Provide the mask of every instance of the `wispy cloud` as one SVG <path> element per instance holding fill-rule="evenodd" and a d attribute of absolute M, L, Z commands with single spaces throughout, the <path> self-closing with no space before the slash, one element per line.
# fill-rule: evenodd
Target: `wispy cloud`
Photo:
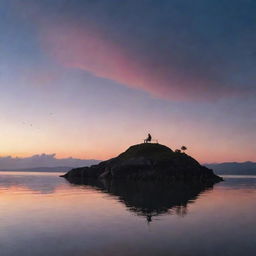
<path fill-rule="evenodd" d="M 18 6 L 25 19 L 32 19 L 36 26 L 41 45 L 51 58 L 68 67 L 81 69 L 103 78 L 109 79 L 130 87 L 146 91 L 155 96 L 175 100 L 200 100 L 206 101 L 229 97 L 243 97 L 247 95 L 256 93 L 254 71 L 255 49 L 255 39 L 252 35 L 256 28 L 255 23 L 249 20 L 254 17 L 255 4 L 249 1 L 241 5 L 241 1 L 233 0 L 231 9 L 229 1 L 222 1 L 220 5 L 213 1 L 204 1 L 200 0 L 196 2 L 179 0 L 150 2 L 146 1 L 129 1 L 121 5 L 117 4 L 115 0 L 103 1 L 77 1 L 77 4 L 71 4 L 65 1 L 50 1 L 40 2 L 27 0 L 26 3 L 30 5 L 30 13 L 20 0 Z"/>
<path fill-rule="evenodd" d="M 175 100 L 193 100 L 198 99 L 207 101 L 216 99 L 220 97 L 232 97 L 242 93 L 241 88 L 228 87 L 224 84 L 220 84 L 220 81 L 215 80 L 191 66 L 186 70 L 182 68 L 175 66 L 175 61 L 170 60 L 166 60 L 166 56 L 158 56 L 158 60 L 153 56 L 142 56 L 133 52 L 133 49 L 125 48 L 121 45 L 111 40 L 106 32 L 101 32 L 100 29 L 66 25 L 63 23 L 60 25 L 53 25 L 42 30 L 42 34 L 43 44 L 49 55 L 57 60 L 63 65 L 67 67 L 82 69 L 100 77 L 109 79 L 132 88 L 140 89 L 148 92 L 158 97 Z M 190 65 L 198 65 L 195 63 Z"/>

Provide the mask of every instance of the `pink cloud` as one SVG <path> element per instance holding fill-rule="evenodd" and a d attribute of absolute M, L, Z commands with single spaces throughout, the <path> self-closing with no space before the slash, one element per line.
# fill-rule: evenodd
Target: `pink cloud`
<path fill-rule="evenodd" d="M 130 49 L 125 48 L 114 42 L 106 32 L 92 26 L 80 26 L 64 23 L 63 24 L 42 26 L 41 33 L 42 44 L 50 56 L 55 58 L 63 65 L 67 67 L 82 69 L 91 73 L 96 76 L 109 79 L 132 88 L 144 90 L 157 97 L 175 100 L 211 100 L 219 98 L 220 95 L 231 96 L 238 93 L 238 92 L 220 86 L 205 76 L 197 76 L 191 72 L 184 73 L 174 66 L 159 64 L 153 60 L 151 62 L 143 61 L 143 58 L 137 55 Z"/>

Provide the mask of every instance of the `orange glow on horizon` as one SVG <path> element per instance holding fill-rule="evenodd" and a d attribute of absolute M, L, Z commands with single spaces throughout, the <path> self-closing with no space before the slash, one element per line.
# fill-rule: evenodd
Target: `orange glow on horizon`
<path fill-rule="evenodd" d="M 60 151 L 56 153 L 56 151 L 52 152 L 43 152 L 39 151 L 35 152 L 34 151 L 30 152 L 8 152 L 0 151 L 0 157 L 5 157 L 9 156 L 13 158 L 23 158 L 30 157 L 34 155 L 40 155 L 44 153 L 47 154 L 56 154 L 56 159 L 71 158 L 69 157 L 80 159 L 93 159 L 103 161 L 117 156 L 121 153 L 125 151 L 130 145 L 124 146 L 126 145 L 120 145 L 117 147 L 108 148 L 108 150 L 104 149 L 99 150 L 97 148 L 86 150 L 86 153 L 78 150 L 68 151 Z M 194 158 L 201 163 L 210 163 L 233 162 L 239 162 L 252 161 L 256 161 L 253 155 L 249 156 L 240 155 L 239 153 L 235 154 L 232 152 L 220 149 L 219 152 L 204 152 L 204 150 L 200 148 L 194 149 L 194 150 L 188 147 L 187 154 Z M 170 148 L 174 150 L 180 146 Z"/>

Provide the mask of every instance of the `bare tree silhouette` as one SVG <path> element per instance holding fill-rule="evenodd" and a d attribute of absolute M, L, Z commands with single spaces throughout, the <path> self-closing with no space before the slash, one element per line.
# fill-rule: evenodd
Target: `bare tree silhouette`
<path fill-rule="evenodd" d="M 184 154 L 187 149 L 187 147 L 186 146 L 182 146 L 181 149 L 183 152 Z"/>

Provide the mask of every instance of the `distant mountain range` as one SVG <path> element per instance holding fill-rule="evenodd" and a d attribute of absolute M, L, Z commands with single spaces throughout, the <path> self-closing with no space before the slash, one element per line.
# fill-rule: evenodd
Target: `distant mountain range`
<path fill-rule="evenodd" d="M 89 159 L 85 159 L 67 158 L 57 159 L 54 154 L 49 155 L 47 154 L 42 154 L 40 155 L 36 155 L 29 157 L 24 158 L 10 157 L 0 157 L 0 171 L 17 171 L 40 172 L 66 172 L 74 168 L 94 165 L 99 163 L 100 160 Z M 207 164 L 203 165 L 209 168 L 213 169 L 216 174 L 231 175 L 256 175 L 256 162 L 246 161 L 248 162 L 230 162 Z"/>
<path fill-rule="evenodd" d="M 29 170 L 29 169 L 38 171 L 42 171 L 46 169 L 47 168 L 51 168 L 48 170 L 52 171 L 55 170 L 64 170 L 64 171 L 77 167 L 90 166 L 96 164 L 97 164 L 101 161 L 93 159 L 81 159 L 69 157 L 70 158 L 56 158 L 55 154 L 44 154 L 29 156 L 31 157 L 10 157 L 12 156 L 2 157 L 0 155 L 0 170 Z"/>
<path fill-rule="evenodd" d="M 40 167 L 30 168 L 14 169 L 0 169 L 0 171 L 8 171 L 25 172 L 66 172 L 74 168 L 72 167 L 67 167 L 61 166 L 59 167 Z"/>
<path fill-rule="evenodd" d="M 209 168 L 214 170 L 216 174 L 237 175 L 256 175 L 256 162 L 252 162 L 248 161 L 249 162 L 240 162 L 242 163 L 234 162 L 230 162 L 211 164 L 205 164 L 205 166 Z"/>

